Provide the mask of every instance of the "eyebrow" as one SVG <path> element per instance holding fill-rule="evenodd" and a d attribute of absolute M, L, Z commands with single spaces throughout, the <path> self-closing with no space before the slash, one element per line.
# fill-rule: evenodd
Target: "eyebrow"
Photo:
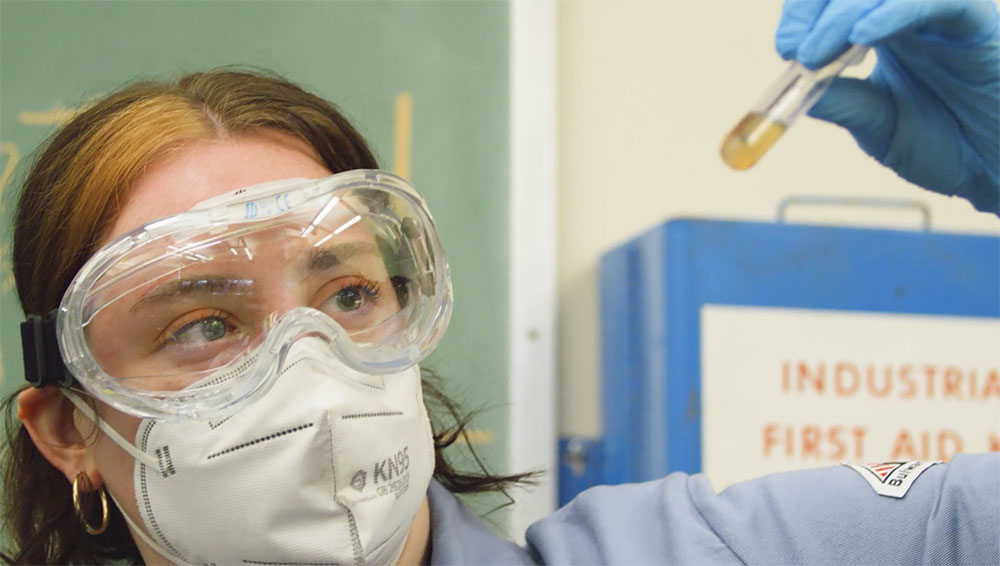
<path fill-rule="evenodd" d="M 196 294 L 242 294 L 247 292 L 254 286 L 254 281 L 250 279 L 240 279 L 224 276 L 204 275 L 176 280 L 163 284 L 137 301 L 129 310 L 130 312 L 144 305 Z"/>
<path fill-rule="evenodd" d="M 348 242 L 324 248 L 317 248 L 310 251 L 308 257 L 303 266 L 305 273 L 310 273 L 324 270 L 342 263 L 355 255 L 378 255 L 378 248 L 372 242 Z"/>
<path fill-rule="evenodd" d="M 142 306 L 193 295 L 224 294 L 236 295 L 248 293 L 254 285 L 254 280 L 215 275 L 200 275 L 187 278 L 174 280 L 159 286 L 136 302 L 129 310 L 131 312 Z M 372 242 L 349 242 L 311 250 L 301 268 L 306 274 L 325 270 L 340 264 L 357 255 L 378 255 L 378 248 Z"/>

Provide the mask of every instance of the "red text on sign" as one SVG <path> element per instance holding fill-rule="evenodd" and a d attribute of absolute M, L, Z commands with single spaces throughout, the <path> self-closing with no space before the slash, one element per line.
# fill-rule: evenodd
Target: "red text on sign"
<path fill-rule="evenodd" d="M 800 426 L 781 424 L 771 422 L 764 425 L 763 432 L 763 453 L 764 457 L 784 456 L 789 458 L 796 457 L 820 461 L 861 460 L 864 450 L 864 440 L 868 430 L 864 427 L 847 427 L 838 425 L 826 426 L 808 424 Z"/>
<path fill-rule="evenodd" d="M 849 361 L 802 361 L 792 362 L 787 360 L 781 363 L 781 391 L 786 394 L 806 394 L 824 396 L 847 397 L 864 396 L 877 399 L 936 399 L 962 401 L 1000 401 L 1000 369 L 980 370 L 949 365 L 920 364 L 886 364 L 860 363 Z"/>

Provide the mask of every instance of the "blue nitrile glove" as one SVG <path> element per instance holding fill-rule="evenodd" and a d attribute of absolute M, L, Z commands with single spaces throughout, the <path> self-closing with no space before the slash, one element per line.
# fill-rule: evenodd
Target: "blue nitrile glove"
<path fill-rule="evenodd" d="M 980 210 L 1000 214 L 1000 24 L 994 0 L 786 0 L 776 35 L 776 48 L 785 59 L 795 58 L 811 69 L 827 63 L 853 43 L 874 46 L 879 61 L 867 80 L 838 78 L 808 114 L 846 127 L 866 152 L 904 178 L 936 192 L 964 197 Z"/>

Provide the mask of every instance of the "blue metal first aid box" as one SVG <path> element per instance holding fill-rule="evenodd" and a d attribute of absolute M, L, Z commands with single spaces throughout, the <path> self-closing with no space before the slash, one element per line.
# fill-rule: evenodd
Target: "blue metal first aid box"
<path fill-rule="evenodd" d="M 600 315 L 602 392 L 602 436 L 597 439 L 570 438 L 561 440 L 560 499 L 562 504 L 590 485 L 645 481 L 676 471 L 692 473 L 702 471 L 701 345 L 700 310 L 707 305 L 733 305 L 1000 318 L 1000 238 L 995 236 L 717 220 L 679 219 L 668 221 L 606 253 L 600 260 Z"/>

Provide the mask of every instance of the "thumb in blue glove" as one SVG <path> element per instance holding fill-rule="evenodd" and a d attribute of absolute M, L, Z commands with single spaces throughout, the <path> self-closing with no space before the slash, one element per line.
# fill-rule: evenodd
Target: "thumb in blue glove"
<path fill-rule="evenodd" d="M 1000 214 L 1000 20 L 993 0 L 787 0 L 776 34 L 776 46 L 783 58 L 794 58 L 811 68 L 822 66 L 854 43 L 874 46 L 879 61 L 867 80 L 838 78 L 808 114 L 846 127 L 864 151 L 911 182 L 940 193 L 965 197 L 979 210 Z"/>

